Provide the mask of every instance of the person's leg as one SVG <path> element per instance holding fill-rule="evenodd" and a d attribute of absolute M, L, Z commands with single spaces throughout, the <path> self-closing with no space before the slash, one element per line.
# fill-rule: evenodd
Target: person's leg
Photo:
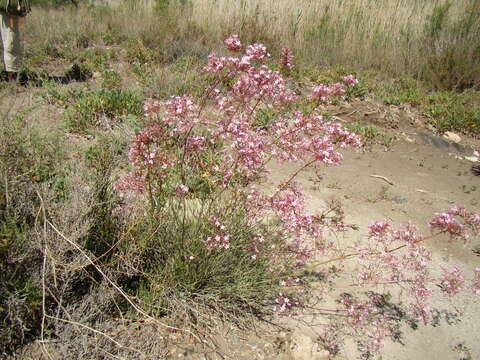
<path fill-rule="evenodd" d="M 4 65 L 9 81 L 15 80 L 18 73 L 22 65 L 23 57 L 23 53 L 21 37 L 20 23 L 24 19 L 17 16 L 11 16 L 3 14 L 0 24 L 4 51 Z"/>
<path fill-rule="evenodd" d="M 5 48 L 5 41 L 4 43 L 5 36 L 4 36 L 6 25 L 7 17 L 5 14 L 1 13 L 0 14 L 0 33 L 2 41 L 2 50 L 6 49 Z M 2 59 L 5 71 L 6 71 L 5 60 L 5 56 L 3 56 Z M 3 54 L 5 54 L 5 51 L 3 51 Z"/>

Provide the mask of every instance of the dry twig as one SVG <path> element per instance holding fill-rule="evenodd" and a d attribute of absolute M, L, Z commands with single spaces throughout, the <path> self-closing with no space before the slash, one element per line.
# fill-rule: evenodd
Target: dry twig
<path fill-rule="evenodd" d="M 377 178 L 383 180 L 389 184 L 393 186 L 395 184 L 392 181 L 385 177 L 384 176 L 372 174 L 371 176 L 370 174 L 370 177 Z"/>

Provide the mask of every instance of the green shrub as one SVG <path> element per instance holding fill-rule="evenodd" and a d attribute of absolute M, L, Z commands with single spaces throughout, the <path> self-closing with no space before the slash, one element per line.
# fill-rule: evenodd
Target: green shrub
<path fill-rule="evenodd" d="M 476 92 L 465 92 L 461 94 L 445 91 L 430 95 L 427 101 L 422 105 L 421 110 L 423 114 L 427 116 L 432 124 L 442 132 L 452 130 L 473 134 L 480 134 L 480 95 Z"/>
<path fill-rule="evenodd" d="M 27 127 L 23 114 L 17 114 L 14 118 L 4 117 L 4 122 L 0 127 L 0 172 L 2 176 L 0 187 L 0 352 L 2 356 L 15 350 L 38 335 L 40 331 L 42 298 L 39 276 L 43 256 L 40 243 L 33 230 L 38 220 L 40 203 L 38 193 L 42 187 L 52 192 L 52 204 L 58 204 L 65 196 L 65 187 L 64 180 L 68 169 L 61 165 L 64 159 L 64 151 L 62 151 L 62 143 L 57 134 L 43 135 Z"/>
<path fill-rule="evenodd" d="M 89 66 L 84 64 L 75 64 L 65 71 L 65 76 L 69 81 L 73 80 L 78 81 L 85 81 L 92 77 L 92 72 Z"/>
<path fill-rule="evenodd" d="M 131 114 L 138 115 L 142 115 L 142 101 L 134 92 L 126 90 L 100 90 L 81 94 L 73 105 L 66 112 L 65 117 L 69 130 L 75 132 L 84 133 L 95 127 L 110 127 L 113 121 L 118 120 L 122 116 Z"/>

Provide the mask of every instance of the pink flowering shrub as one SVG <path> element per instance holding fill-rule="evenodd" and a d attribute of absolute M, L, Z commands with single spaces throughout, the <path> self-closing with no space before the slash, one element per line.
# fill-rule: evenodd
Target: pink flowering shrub
<path fill-rule="evenodd" d="M 269 67 L 270 54 L 262 43 L 244 46 L 236 35 L 232 35 L 224 43 L 236 56 L 220 56 L 210 54 L 204 70 L 213 80 L 200 99 L 186 95 L 173 97 L 164 104 L 154 100 L 146 100 L 144 109 L 148 125 L 133 138 L 129 156 L 131 170 L 114 184 L 119 191 L 134 193 L 145 199 L 152 219 L 163 219 L 169 216 L 179 217 L 181 226 L 197 220 L 188 236 L 171 245 L 168 256 L 182 248 L 180 257 L 188 262 L 187 269 L 203 258 L 204 264 L 234 254 L 229 261 L 239 261 L 245 267 L 264 263 L 262 284 L 268 284 L 271 303 L 278 313 L 287 314 L 300 306 L 305 285 L 286 279 L 322 258 L 318 266 L 329 262 L 355 259 L 357 271 L 352 277 L 350 286 L 372 291 L 400 288 L 407 292 L 411 316 L 428 323 L 430 319 L 430 300 L 434 293 L 432 284 L 439 283 L 441 291 L 452 297 L 465 288 L 480 294 L 480 269 L 476 273 L 470 284 L 458 267 L 444 268 L 442 278 L 436 279 L 431 273 L 431 254 L 426 245 L 427 240 L 446 233 L 452 240 L 467 240 L 480 229 L 480 215 L 456 207 L 436 215 L 430 223 L 432 235 L 422 236 L 412 224 L 397 228 L 385 221 L 373 222 L 366 240 L 355 247 L 341 248 L 327 236 L 331 232 L 346 231 L 349 227 L 338 218 L 330 216 L 328 209 L 314 213 L 307 212 L 305 195 L 295 178 L 304 170 L 326 166 L 338 166 L 342 161 L 341 149 L 361 147 L 361 141 L 357 135 L 321 116 L 321 106 L 335 98 L 344 98 L 349 88 L 357 86 L 358 80 L 350 75 L 331 85 L 317 84 L 305 100 L 288 88 L 281 74 Z M 385 337 L 392 335 L 387 315 L 378 310 L 378 297 L 368 296 L 364 299 L 348 295 L 339 300 L 339 308 L 344 310 L 349 327 L 368 336 L 371 351 L 377 351 Z M 297 168 L 270 191 L 263 186 L 271 160 L 293 163 Z M 293 54 L 285 47 L 281 56 L 281 63 L 286 70 L 293 69 Z M 256 126 L 258 115 L 266 111 L 274 112 L 272 120 L 266 128 Z M 301 101 L 310 101 L 313 111 L 297 111 L 293 105 Z M 198 280 L 191 285 L 196 292 L 201 291 Z M 236 216 L 241 216 L 241 221 L 232 221 Z"/>

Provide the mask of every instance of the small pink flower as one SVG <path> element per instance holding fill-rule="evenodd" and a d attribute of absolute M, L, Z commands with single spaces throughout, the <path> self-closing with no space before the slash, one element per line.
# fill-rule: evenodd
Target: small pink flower
<path fill-rule="evenodd" d="M 255 43 L 247 47 L 246 51 L 246 55 L 251 56 L 251 57 L 261 61 L 266 61 L 270 56 L 270 55 L 267 51 L 265 46 L 262 44 Z"/>
<path fill-rule="evenodd" d="M 369 236 L 372 237 L 378 237 L 386 234 L 389 229 L 390 229 L 390 225 L 387 221 L 383 220 L 379 220 L 381 221 L 376 221 L 369 225 L 369 229 L 370 231 Z"/>
<path fill-rule="evenodd" d="M 299 302 L 296 301 L 292 299 L 286 294 L 282 293 L 278 293 L 278 296 L 275 301 L 278 305 L 279 306 L 275 307 L 275 311 L 281 314 L 283 314 L 287 312 L 293 308 L 294 307 L 299 305 Z"/>
<path fill-rule="evenodd" d="M 185 185 L 183 184 L 179 184 L 176 189 L 177 194 L 181 195 L 185 195 L 189 192 L 189 188 Z"/>
<path fill-rule="evenodd" d="M 159 113 L 161 106 L 161 105 L 158 101 L 151 99 L 149 99 L 144 102 L 144 109 L 145 117 L 150 118 L 154 118 Z"/>
<path fill-rule="evenodd" d="M 283 68 L 287 70 L 291 70 L 295 67 L 294 66 L 293 62 L 294 56 L 290 48 L 286 47 L 283 47 L 281 53 L 281 63 Z"/>
<path fill-rule="evenodd" d="M 455 212 L 452 213 L 453 208 L 452 210 L 439 213 L 435 214 L 435 217 L 429 222 L 429 226 L 433 229 L 437 229 L 441 231 L 450 235 L 451 239 L 459 238 L 460 239 L 467 240 L 469 236 L 466 232 L 466 227 L 455 218 Z"/>
<path fill-rule="evenodd" d="M 359 81 L 352 75 L 348 75 L 342 78 L 343 82 L 346 86 L 351 87 L 355 86 Z"/>
<path fill-rule="evenodd" d="M 240 51 L 242 48 L 243 47 L 239 39 L 238 35 L 234 34 L 232 35 L 224 41 L 224 43 L 229 50 L 234 51 Z"/>

